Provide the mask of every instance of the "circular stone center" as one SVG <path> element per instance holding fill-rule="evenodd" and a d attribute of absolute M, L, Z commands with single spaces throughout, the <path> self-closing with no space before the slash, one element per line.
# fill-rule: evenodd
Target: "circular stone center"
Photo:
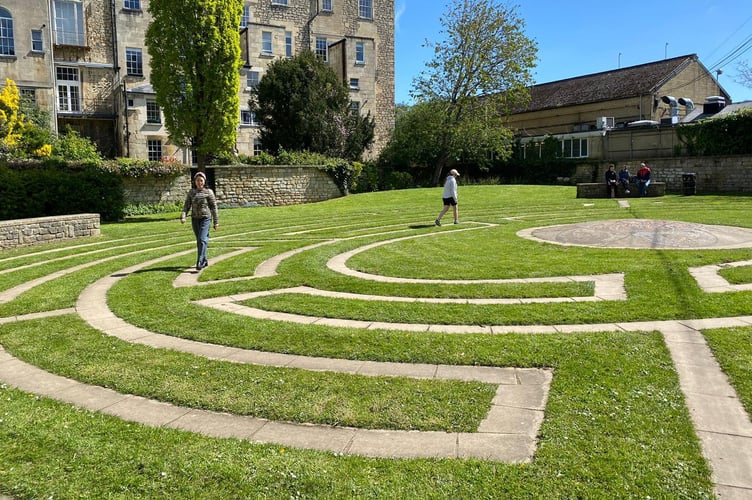
<path fill-rule="evenodd" d="M 644 219 L 616 219 L 530 228 L 517 232 L 518 236 L 533 240 L 563 245 L 610 248 L 690 249 L 727 249 L 752 247 L 752 229 L 730 226 L 710 225 L 676 221 Z"/>

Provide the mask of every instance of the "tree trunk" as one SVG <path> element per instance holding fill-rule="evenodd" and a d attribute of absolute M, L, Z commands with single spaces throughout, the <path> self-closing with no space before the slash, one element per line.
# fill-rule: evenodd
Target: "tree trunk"
<path fill-rule="evenodd" d="M 448 166 L 450 157 L 449 156 L 449 152 L 445 151 L 438 159 L 434 168 L 432 179 L 433 185 L 442 185 L 441 178 L 442 180 L 442 172 L 444 168 Z"/>

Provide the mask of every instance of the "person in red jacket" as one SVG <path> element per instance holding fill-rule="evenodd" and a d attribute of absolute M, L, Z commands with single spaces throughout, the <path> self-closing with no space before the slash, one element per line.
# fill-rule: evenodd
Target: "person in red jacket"
<path fill-rule="evenodd" d="M 641 197 L 647 196 L 647 189 L 651 181 L 651 170 L 644 162 L 640 164 L 640 168 L 637 173 L 637 181 L 639 189 L 639 193 Z"/>

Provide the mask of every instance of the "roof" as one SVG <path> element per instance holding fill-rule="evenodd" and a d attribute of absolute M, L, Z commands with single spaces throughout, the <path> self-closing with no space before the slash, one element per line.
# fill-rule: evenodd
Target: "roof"
<path fill-rule="evenodd" d="M 713 117 L 720 117 L 725 116 L 731 113 L 752 108 L 752 101 L 749 100 L 736 103 L 726 105 L 721 109 L 715 113 L 706 113 L 702 105 L 696 106 L 694 110 L 687 114 L 681 121 L 681 123 L 689 123 L 706 118 Z"/>
<path fill-rule="evenodd" d="M 529 105 L 518 112 L 529 112 L 553 108 L 635 97 L 642 95 L 655 93 L 677 73 L 698 60 L 696 53 L 649 63 L 531 86 L 530 91 L 531 99 Z"/>

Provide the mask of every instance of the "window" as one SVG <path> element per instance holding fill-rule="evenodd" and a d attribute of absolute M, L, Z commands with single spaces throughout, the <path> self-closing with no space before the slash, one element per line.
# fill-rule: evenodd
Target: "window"
<path fill-rule="evenodd" d="M 0 55 L 11 56 L 15 55 L 13 26 L 13 20 L 9 11 L 3 8 L 0 8 Z"/>
<path fill-rule="evenodd" d="M 256 138 L 255 140 L 254 138 L 253 149 L 253 155 L 256 156 L 262 153 L 263 149 L 262 150 L 262 145 L 260 139 Z"/>
<path fill-rule="evenodd" d="M 156 124 L 161 124 L 161 119 L 160 108 L 155 100 L 146 100 L 146 115 L 147 123 Z"/>
<path fill-rule="evenodd" d="M 365 42 L 356 42 L 355 47 L 355 65 L 365 65 Z"/>
<path fill-rule="evenodd" d="M 162 141 L 159 139 L 148 139 L 147 141 L 148 161 L 161 161 L 162 157 Z"/>
<path fill-rule="evenodd" d="M 128 97 L 127 102 L 127 106 L 128 108 L 132 108 L 135 107 L 135 102 L 134 98 L 130 97 Z"/>
<path fill-rule="evenodd" d="M 19 94 L 21 99 L 27 102 L 35 104 L 37 102 L 36 97 L 36 90 L 32 88 L 19 88 Z"/>
<path fill-rule="evenodd" d="M 322 37 L 316 37 L 315 53 L 324 61 L 328 61 L 328 48 L 327 39 Z"/>
<path fill-rule="evenodd" d="M 262 31 L 262 54 L 267 55 L 273 55 L 272 46 L 272 33 L 268 31 Z"/>
<path fill-rule="evenodd" d="M 44 48 L 43 43 L 43 34 L 42 30 L 33 29 L 31 32 L 31 40 L 32 52 L 43 52 Z"/>
<path fill-rule="evenodd" d="M 562 141 L 562 156 L 565 158 L 580 158 L 588 156 L 588 139 L 566 139 Z"/>
<path fill-rule="evenodd" d="M 359 0 L 359 18 L 372 19 L 373 17 L 372 0 Z"/>
<path fill-rule="evenodd" d="M 129 10 L 140 11 L 141 7 L 140 0 L 124 0 L 124 9 Z"/>
<path fill-rule="evenodd" d="M 322 11 L 328 12 L 332 12 L 333 8 L 332 4 L 332 0 L 322 0 Z"/>
<path fill-rule="evenodd" d="M 356 116 L 359 115 L 360 111 L 360 103 L 357 101 L 351 101 L 350 104 L 350 110 L 351 114 Z"/>
<path fill-rule="evenodd" d="M 133 48 L 126 48 L 126 69 L 127 75 L 143 76 L 143 68 L 142 53 L 141 49 Z"/>
<path fill-rule="evenodd" d="M 58 110 L 61 112 L 81 112 L 80 88 L 79 73 L 77 68 L 69 67 L 56 67 L 56 74 L 57 93 L 58 103 Z"/>
<path fill-rule="evenodd" d="M 244 5 L 243 8 L 240 25 L 241 28 L 247 27 L 251 22 L 251 7 L 248 5 Z"/>
<path fill-rule="evenodd" d="M 256 126 L 257 124 L 255 118 L 255 113 L 249 110 L 241 109 L 241 125 L 248 126 Z"/>
<path fill-rule="evenodd" d="M 260 75 L 259 71 L 253 70 L 249 70 L 246 76 L 246 90 L 252 90 L 257 88 L 260 79 Z"/>
<path fill-rule="evenodd" d="M 355 90 L 359 89 L 359 79 L 357 78 L 350 78 L 349 83 L 349 85 L 350 89 Z"/>
<path fill-rule="evenodd" d="M 293 57 L 293 49 L 292 32 L 286 31 L 285 34 L 285 55 L 288 59 Z"/>
<path fill-rule="evenodd" d="M 74 0 L 55 0 L 55 18 L 56 44 L 65 45 L 84 46 L 84 25 L 83 2 Z"/>
<path fill-rule="evenodd" d="M 284 6 L 288 6 L 288 0 L 272 0 L 271 3 L 273 5 Z"/>

